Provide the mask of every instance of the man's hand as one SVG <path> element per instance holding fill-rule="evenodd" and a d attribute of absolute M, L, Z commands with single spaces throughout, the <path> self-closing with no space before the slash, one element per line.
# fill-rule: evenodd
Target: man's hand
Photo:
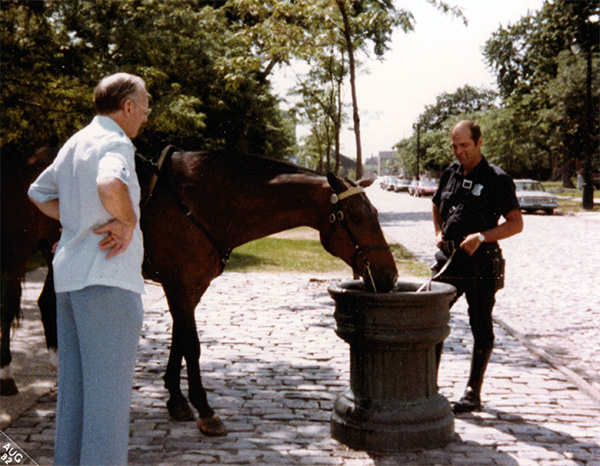
<path fill-rule="evenodd" d="M 479 233 L 474 233 L 469 235 L 461 242 L 460 247 L 463 250 L 470 256 L 472 256 L 480 246 L 482 242 L 479 238 Z"/>
<path fill-rule="evenodd" d="M 441 249 L 442 242 L 444 241 L 442 231 L 439 231 L 436 235 L 436 247 L 440 248 Z"/>
<path fill-rule="evenodd" d="M 109 259 L 123 253 L 129 245 L 132 239 L 135 227 L 135 225 L 129 226 L 117 220 L 112 220 L 103 226 L 94 230 L 94 233 L 107 235 L 98 243 L 101 251 L 109 250 L 110 251 L 105 258 Z"/>

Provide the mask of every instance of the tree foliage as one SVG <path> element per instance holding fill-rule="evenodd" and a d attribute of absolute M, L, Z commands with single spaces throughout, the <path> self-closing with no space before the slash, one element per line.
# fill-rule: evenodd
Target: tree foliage
<path fill-rule="evenodd" d="M 581 157 L 590 141 L 598 154 L 598 104 L 600 96 L 597 72 L 592 87 L 593 122 L 588 126 L 585 108 L 586 78 L 586 50 L 590 52 L 593 68 L 597 67 L 600 37 L 598 26 L 598 17 L 600 10 L 599 2 L 585 2 L 569 0 L 556 0 L 552 3 L 547 2 L 539 12 L 522 18 L 517 24 L 497 30 L 486 44 L 484 51 L 485 59 L 497 77 L 497 82 L 505 104 L 519 120 L 510 126 L 518 128 L 520 132 L 518 149 L 530 160 L 525 164 L 533 168 L 540 167 L 548 169 L 538 174 L 545 175 L 551 171 L 553 177 L 563 176 L 564 185 L 570 185 L 575 161 Z M 509 132 L 503 137 L 513 137 Z"/>
<path fill-rule="evenodd" d="M 415 125 L 415 134 L 395 146 L 400 156 L 403 166 L 410 176 L 417 176 L 417 131 L 419 131 L 420 154 L 419 169 L 423 171 L 429 171 L 438 172 L 452 161 L 452 155 L 449 149 L 449 135 L 450 129 L 458 120 L 462 116 L 479 114 L 494 108 L 497 95 L 494 91 L 487 90 L 466 85 L 451 93 L 444 92 L 436 98 L 436 103 L 425 107 L 424 111 L 419 116 Z"/>
<path fill-rule="evenodd" d="M 160 150 L 167 141 L 188 148 L 235 148 L 269 155 L 282 154 L 293 142 L 293 132 L 271 91 L 267 78 L 272 44 L 256 45 L 251 34 L 253 19 L 234 7 L 204 1 L 168 2 L 149 0 L 51 1 L 34 10 L 25 2 L 3 2 L 2 45 L 3 84 L 2 93 L 2 146 L 10 143 L 20 146 L 62 143 L 71 134 L 87 122 L 94 113 L 91 96 L 95 83 L 103 76 L 119 70 L 138 74 L 146 80 L 154 113 L 135 144 L 142 150 L 150 152 Z"/>
<path fill-rule="evenodd" d="M 543 179 L 563 177 L 564 184 L 569 186 L 575 166 L 581 165 L 585 152 L 592 149 L 596 163 L 598 159 L 598 115 L 600 96 L 600 75 L 592 71 L 590 109 L 586 108 L 587 58 L 590 57 L 591 69 L 597 71 L 600 35 L 598 19 L 600 3 L 569 0 L 556 0 L 551 3 L 547 1 L 539 12 L 530 13 L 515 24 L 499 28 L 486 43 L 483 53 L 486 62 L 495 74 L 501 100 L 496 99 L 494 92 L 464 87 L 451 94 L 444 93 L 436 98 L 436 103 L 425 108 L 417 122 L 422 132 L 422 166 L 434 171 L 452 160 L 448 142 L 450 128 L 459 119 L 469 118 L 478 120 L 484 133 L 484 154 L 515 176 L 529 176 Z M 398 153 L 411 170 L 415 170 L 416 148 L 402 141 L 397 146 Z M 415 141 L 416 133 L 410 139 Z"/>

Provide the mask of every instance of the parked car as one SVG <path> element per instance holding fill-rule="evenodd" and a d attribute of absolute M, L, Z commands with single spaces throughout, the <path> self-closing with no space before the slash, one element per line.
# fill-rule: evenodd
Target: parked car
<path fill-rule="evenodd" d="M 433 196 L 437 190 L 438 186 L 438 182 L 431 180 L 420 180 L 417 185 L 414 189 L 414 195 L 418 197 L 423 196 Z"/>
<path fill-rule="evenodd" d="M 383 176 L 380 181 L 380 188 L 384 189 L 388 189 L 388 186 L 390 182 L 390 178 L 392 178 L 388 175 L 384 176 Z"/>
<path fill-rule="evenodd" d="M 398 192 L 407 192 L 411 183 L 410 180 L 406 179 L 399 179 L 395 186 L 395 191 Z"/>
<path fill-rule="evenodd" d="M 551 215 L 558 204 L 557 196 L 553 195 L 555 194 L 548 193 L 540 182 L 528 179 L 523 179 L 521 180 L 515 180 L 516 192 L 521 209 L 529 213 L 532 213 L 538 210 L 542 210 Z"/>
<path fill-rule="evenodd" d="M 395 188 L 399 181 L 399 178 L 395 176 L 390 176 L 389 179 L 389 181 L 386 189 L 390 191 L 395 191 Z"/>
<path fill-rule="evenodd" d="M 416 195 L 415 192 L 419 182 L 418 180 L 413 180 L 410 184 L 408 189 L 408 193 L 413 196 Z"/>

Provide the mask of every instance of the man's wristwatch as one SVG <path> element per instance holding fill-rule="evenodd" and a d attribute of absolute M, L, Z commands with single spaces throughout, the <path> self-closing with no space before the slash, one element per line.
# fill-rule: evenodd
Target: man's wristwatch
<path fill-rule="evenodd" d="M 479 233 L 477 237 L 479 239 L 480 243 L 484 243 L 485 241 L 485 235 L 484 237 L 483 233 Z"/>

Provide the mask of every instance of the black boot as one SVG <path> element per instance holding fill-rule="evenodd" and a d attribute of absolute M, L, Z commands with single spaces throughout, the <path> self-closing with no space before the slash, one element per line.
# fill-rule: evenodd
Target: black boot
<path fill-rule="evenodd" d="M 467 412 L 477 411 L 481 410 L 481 400 L 480 396 L 484 375 L 490 358 L 492 353 L 492 348 L 486 349 L 474 349 L 469 380 L 463 397 L 454 405 L 453 410 L 455 414 Z"/>

